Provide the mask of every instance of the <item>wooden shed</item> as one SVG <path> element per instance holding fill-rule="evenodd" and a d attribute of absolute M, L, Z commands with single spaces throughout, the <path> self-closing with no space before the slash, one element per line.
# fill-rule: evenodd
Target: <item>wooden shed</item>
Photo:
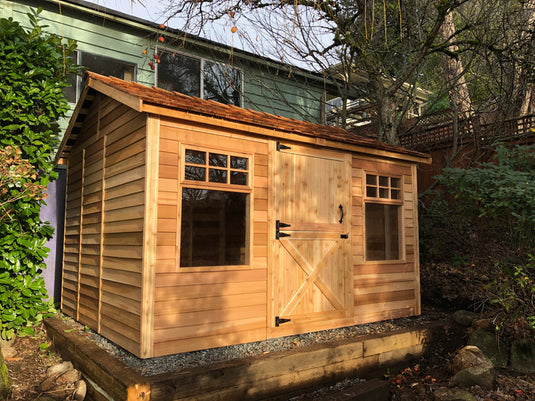
<path fill-rule="evenodd" d="M 83 92 L 58 153 L 58 161 L 68 164 L 65 240 L 61 306 L 64 312 L 141 358 L 255 341 L 288 335 L 420 314 L 416 164 L 431 161 L 427 155 L 364 138 L 334 127 L 312 124 L 204 100 L 86 72 Z"/>

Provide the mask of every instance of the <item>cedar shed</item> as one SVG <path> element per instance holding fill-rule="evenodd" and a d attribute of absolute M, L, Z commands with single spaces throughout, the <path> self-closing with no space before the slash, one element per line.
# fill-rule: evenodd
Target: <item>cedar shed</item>
<path fill-rule="evenodd" d="M 58 162 L 68 164 L 65 237 L 61 305 L 62 311 L 139 357 L 146 358 L 420 314 L 416 164 L 431 162 L 427 155 L 371 140 L 334 127 L 318 125 L 239 108 L 87 72 L 83 91 L 58 153 Z"/>

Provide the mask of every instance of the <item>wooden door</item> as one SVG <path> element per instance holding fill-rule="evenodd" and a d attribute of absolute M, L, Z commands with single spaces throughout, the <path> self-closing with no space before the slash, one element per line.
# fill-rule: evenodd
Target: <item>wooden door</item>
<path fill-rule="evenodd" d="M 350 252 L 351 182 L 351 155 L 343 152 L 318 149 L 279 143 L 273 154 L 273 222 L 275 229 L 272 251 L 272 326 L 305 324 L 320 320 L 325 321 L 347 317 L 352 311 Z"/>

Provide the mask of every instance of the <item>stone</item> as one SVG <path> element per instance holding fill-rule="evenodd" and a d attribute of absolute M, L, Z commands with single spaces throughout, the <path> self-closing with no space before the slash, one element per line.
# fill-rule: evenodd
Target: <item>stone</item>
<path fill-rule="evenodd" d="M 78 381 L 81 377 L 81 373 L 77 370 L 76 369 L 72 369 L 62 374 L 56 379 L 56 383 L 59 385 L 64 385 L 73 384 Z"/>
<path fill-rule="evenodd" d="M 527 373 L 531 373 L 535 372 L 535 345 L 532 341 L 526 340 L 514 340 L 511 346 L 511 368 L 515 370 Z"/>
<path fill-rule="evenodd" d="M 491 318 L 488 318 L 484 319 L 477 319 L 472 322 L 472 326 L 474 330 L 484 330 L 488 331 L 493 332 L 495 331 L 495 327 L 494 320 Z"/>
<path fill-rule="evenodd" d="M 457 373 L 452 379 L 452 384 L 456 386 L 469 387 L 475 386 L 479 386 L 484 389 L 488 390 L 492 390 L 494 387 L 496 376 L 493 368 L 489 368 L 488 366 L 474 366 L 462 370 Z"/>
<path fill-rule="evenodd" d="M 7 366 L 4 361 L 4 360 L 1 348 L 0 349 L 0 399 L 7 399 L 7 398 L 11 391 L 9 374 Z"/>
<path fill-rule="evenodd" d="M 478 317 L 475 313 L 464 310 L 458 310 L 452 316 L 454 321 L 460 325 L 467 327 L 470 327 L 475 319 Z"/>
<path fill-rule="evenodd" d="M 47 369 L 47 376 L 50 377 L 57 377 L 65 373 L 66 372 L 74 369 L 74 367 L 72 363 L 68 361 L 66 361 L 52 366 Z"/>
<path fill-rule="evenodd" d="M 502 367 L 507 367 L 509 356 L 506 344 L 501 341 L 497 338 L 496 333 L 492 333 L 485 330 L 476 330 L 471 335 L 468 344 L 470 345 L 477 346 L 490 360 L 495 366 Z"/>
<path fill-rule="evenodd" d="M 72 400 L 75 401 L 83 401 L 85 398 L 87 391 L 87 385 L 85 381 L 83 380 L 79 380 L 75 383 L 74 388 L 75 386 L 74 391 L 72 396 Z"/>
<path fill-rule="evenodd" d="M 470 393 L 466 391 L 461 389 L 451 388 L 439 388 L 434 391 L 435 400 L 440 401 L 477 401 L 476 397 Z"/>
<path fill-rule="evenodd" d="M 2 352 L 4 356 L 4 359 L 15 358 L 17 354 L 17 352 L 15 348 L 11 347 L 6 347 L 2 349 Z"/>
<path fill-rule="evenodd" d="M 457 352 L 452 361 L 450 366 L 453 376 L 462 370 L 476 366 L 482 366 L 490 369 L 495 368 L 493 364 L 490 360 L 477 346 L 466 346 Z"/>

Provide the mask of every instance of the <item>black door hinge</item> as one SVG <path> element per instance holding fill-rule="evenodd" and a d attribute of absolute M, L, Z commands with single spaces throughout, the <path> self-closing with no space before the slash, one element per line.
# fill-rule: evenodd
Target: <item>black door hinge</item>
<path fill-rule="evenodd" d="M 286 223 L 283 223 L 278 220 L 276 220 L 276 234 L 275 236 L 277 240 L 281 238 L 282 237 L 287 237 L 291 236 L 290 234 L 281 232 L 280 231 L 281 228 L 286 228 L 291 227 L 291 225 Z"/>
<path fill-rule="evenodd" d="M 280 326 L 280 324 L 286 323 L 291 321 L 291 319 L 281 318 L 278 316 L 276 316 L 275 319 L 275 326 L 278 327 Z"/>
<path fill-rule="evenodd" d="M 276 147 L 277 151 L 286 150 L 292 149 L 291 148 L 291 147 L 281 144 L 281 142 L 277 142 L 276 145 Z"/>

